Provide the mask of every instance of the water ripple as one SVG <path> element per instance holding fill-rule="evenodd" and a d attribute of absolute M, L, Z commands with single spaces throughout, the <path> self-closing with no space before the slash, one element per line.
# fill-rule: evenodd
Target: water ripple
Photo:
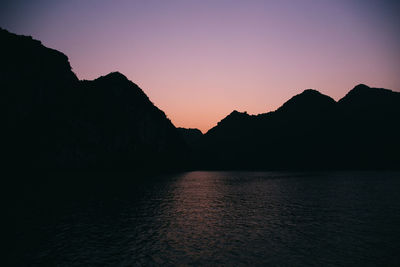
<path fill-rule="evenodd" d="M 272 172 L 191 172 L 148 183 L 112 197 L 100 196 L 72 206 L 64 212 L 40 219 L 32 217 L 29 224 L 18 237 L 23 256 L 15 260 L 23 265 L 90 266 L 205 265 L 266 266 L 355 266 L 398 265 L 400 261 L 398 250 L 400 246 L 400 197 L 398 193 L 400 188 L 400 177 L 398 173 L 337 173 L 331 174 L 321 173 L 301 174 Z"/>

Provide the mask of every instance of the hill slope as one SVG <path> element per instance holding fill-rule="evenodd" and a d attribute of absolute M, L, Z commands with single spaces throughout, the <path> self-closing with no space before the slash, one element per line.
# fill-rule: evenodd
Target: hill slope
<path fill-rule="evenodd" d="M 364 85 L 358 85 L 353 89 L 342 99 L 336 103 L 332 98 L 310 89 L 290 99 L 275 111 L 254 116 L 235 111 L 219 122 L 217 126 L 211 129 L 195 146 L 198 152 L 198 161 L 202 168 L 223 169 L 353 169 L 395 169 L 400 167 L 400 159 L 397 154 L 400 149 L 400 127 L 398 122 L 400 115 L 400 93 L 385 89 L 371 88 Z"/>
<path fill-rule="evenodd" d="M 4 140 L 5 154 L 8 159 L 8 167 L 71 168 L 99 168 L 160 169 L 182 168 L 187 150 L 185 143 L 177 130 L 163 112 L 153 105 L 141 89 L 120 73 L 115 72 L 91 81 L 79 81 L 72 71 L 66 56 L 58 51 L 44 47 L 40 42 L 29 37 L 12 34 L 4 30 L 0 30 L 0 40 L 2 44 L 0 69 L 1 87 L 5 95 L 3 99 L 6 110 L 6 136 Z"/>
<path fill-rule="evenodd" d="M 337 102 L 315 90 L 308 89 L 290 99 L 274 112 L 256 115 L 234 111 L 203 135 L 196 129 L 176 129 L 163 112 L 154 106 L 142 90 L 120 73 L 114 72 L 91 81 L 80 81 L 72 71 L 67 57 L 58 51 L 44 47 L 40 42 L 26 36 L 19 36 L 0 29 L 1 54 L 0 79 L 6 116 L 4 131 L 5 136 L 2 140 L 3 154 L 7 160 L 5 166 L 13 168 L 70 168 L 157 170 L 182 169 L 186 167 L 215 169 L 400 169 L 400 138 L 400 125 L 398 121 L 400 116 L 400 93 L 380 88 L 372 88 L 361 84 L 352 89 L 347 95 Z"/>

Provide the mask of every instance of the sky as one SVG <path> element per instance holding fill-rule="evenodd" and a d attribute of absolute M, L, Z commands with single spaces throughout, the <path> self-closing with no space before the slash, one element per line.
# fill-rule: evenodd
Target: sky
<path fill-rule="evenodd" d="M 46 46 L 59 50 L 67 55 L 74 72 L 81 79 L 91 80 L 114 71 L 119 71 L 141 87 L 155 105 L 165 112 L 168 118 L 178 127 L 197 128 L 205 132 L 234 110 L 256 114 L 275 110 L 291 97 L 309 88 L 313 88 L 338 100 L 359 83 L 400 91 L 400 1 L 376 0 L 229 0 L 163 0 L 123 1 L 113 0 L 71 0 L 67 1 L 47 0 L 3 0 L 0 4 L 0 27 L 18 34 L 30 35 L 39 40 Z"/>

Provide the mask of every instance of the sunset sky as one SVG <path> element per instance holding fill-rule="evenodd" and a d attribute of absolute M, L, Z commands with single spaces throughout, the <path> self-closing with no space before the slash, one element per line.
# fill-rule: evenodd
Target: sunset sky
<path fill-rule="evenodd" d="M 276 109 L 292 96 L 308 88 L 313 88 L 338 100 L 359 83 L 400 91 L 400 1 L 370 0 L 297 0 L 255 1 L 197 0 L 124 1 L 100 0 L 95 1 L 15 0 L 0 2 L 0 27 L 18 34 L 31 35 L 47 46 L 59 50 L 67 55 L 74 71 L 80 79 L 93 79 L 113 71 L 119 71 L 141 87 L 155 105 L 162 109 L 177 127 L 200 128 L 204 133 L 233 110 L 246 111 L 251 114 L 263 113 Z"/>

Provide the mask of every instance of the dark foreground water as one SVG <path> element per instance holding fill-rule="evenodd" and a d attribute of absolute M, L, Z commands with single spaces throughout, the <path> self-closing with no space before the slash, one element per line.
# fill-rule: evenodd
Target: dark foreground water
<path fill-rule="evenodd" d="M 400 172 L 381 173 L 377 172 L 320 173 L 244 172 L 189 172 L 182 174 L 124 183 L 122 187 L 114 186 L 95 187 L 85 185 L 85 189 L 76 191 L 67 186 L 61 185 L 57 188 L 46 186 L 29 193 L 29 187 L 24 193 L 32 196 L 17 198 L 15 221 L 16 244 L 12 257 L 13 264 L 23 266 L 39 265 L 70 266 L 80 265 L 85 266 L 198 265 L 301 266 L 400 266 Z M 118 181 L 118 174 L 108 174 L 111 181 Z"/>

